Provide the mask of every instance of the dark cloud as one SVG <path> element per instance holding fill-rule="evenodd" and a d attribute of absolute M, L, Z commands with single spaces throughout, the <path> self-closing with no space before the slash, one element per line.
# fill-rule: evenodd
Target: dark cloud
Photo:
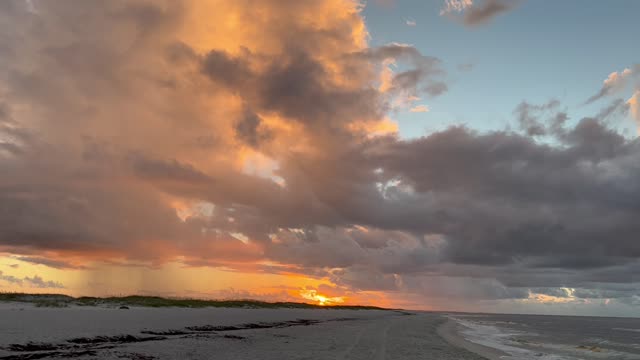
<path fill-rule="evenodd" d="M 307 54 L 296 51 L 272 59 L 272 63 L 268 64 L 263 72 L 252 71 L 249 67 L 249 63 L 263 56 L 246 52 L 238 57 L 231 57 L 226 53 L 214 50 L 207 54 L 203 62 L 203 72 L 216 83 L 227 87 L 232 93 L 240 95 L 254 111 L 267 112 L 276 112 L 305 124 L 317 127 L 337 127 L 338 123 L 343 124 L 360 116 L 367 118 L 378 118 L 382 110 L 373 90 L 366 88 L 348 90 L 327 82 L 327 71 L 320 62 L 316 61 Z"/>
<path fill-rule="evenodd" d="M 131 154 L 129 157 L 134 173 L 142 178 L 149 179 L 155 181 L 170 181 L 190 183 L 209 182 L 212 180 L 207 175 L 199 171 L 189 164 L 184 164 L 174 159 L 169 161 L 151 159 L 140 154 Z"/>
<path fill-rule="evenodd" d="M 516 2 L 512 0 L 487 0 L 478 5 L 473 5 L 466 10 L 463 17 L 463 23 L 468 26 L 476 26 L 488 23 L 497 16 L 510 10 L 516 6 Z"/>
<path fill-rule="evenodd" d="M 270 134 L 260 129 L 261 119 L 260 117 L 249 109 L 245 109 L 244 116 L 240 118 L 238 123 L 235 125 L 236 136 L 252 147 L 257 148 L 264 141 L 270 139 Z"/>
<path fill-rule="evenodd" d="M 34 264 L 47 266 L 48 267 L 59 269 L 80 269 L 85 267 L 72 264 L 64 261 L 45 258 L 44 257 L 22 256 L 18 256 L 13 259 Z"/>
<path fill-rule="evenodd" d="M 518 105 L 514 111 L 517 117 L 519 128 L 529 136 L 542 136 L 551 133 L 557 134 L 562 128 L 567 118 L 566 113 L 558 112 L 559 101 L 552 99 L 548 103 L 540 105 L 533 105 L 526 102 L 523 102 Z M 541 115 L 549 116 L 549 113 L 554 114 L 547 121 L 539 119 Z"/>

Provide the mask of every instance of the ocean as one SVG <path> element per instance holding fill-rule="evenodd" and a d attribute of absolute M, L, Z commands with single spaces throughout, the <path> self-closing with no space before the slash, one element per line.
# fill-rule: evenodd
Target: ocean
<path fill-rule="evenodd" d="M 461 335 L 469 341 L 501 350 L 511 355 L 504 359 L 569 360 L 585 359 L 640 360 L 640 318 L 581 317 L 572 316 L 519 315 L 497 314 L 451 314 L 448 316 L 461 324 Z"/>

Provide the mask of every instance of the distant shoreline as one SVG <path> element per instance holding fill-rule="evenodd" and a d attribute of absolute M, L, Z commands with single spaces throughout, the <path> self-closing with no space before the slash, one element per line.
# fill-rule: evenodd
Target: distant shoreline
<path fill-rule="evenodd" d="M 286 308 L 309 309 L 331 309 L 354 310 L 400 310 L 398 309 L 390 309 L 373 306 L 357 305 L 322 305 L 299 302 L 271 302 L 248 299 L 218 300 L 189 298 L 168 298 L 156 296 L 149 296 L 135 295 L 111 297 L 74 297 L 63 294 L 39 294 L 17 293 L 0 293 L 0 302 L 17 302 L 33 304 L 38 307 L 52 307 L 85 306 L 122 306 L 155 307 L 201 308 L 208 307 L 239 308 Z"/>

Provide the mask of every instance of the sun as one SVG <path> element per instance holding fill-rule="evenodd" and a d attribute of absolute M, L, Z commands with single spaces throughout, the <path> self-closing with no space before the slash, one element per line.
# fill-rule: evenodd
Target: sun
<path fill-rule="evenodd" d="M 344 302 L 344 297 L 330 297 L 323 295 L 318 294 L 317 290 L 311 289 L 301 289 L 300 292 L 300 296 L 305 299 L 310 301 L 317 302 L 318 305 L 323 306 L 339 304 Z"/>
<path fill-rule="evenodd" d="M 316 295 L 315 299 L 318 303 L 320 306 L 324 306 L 327 303 L 328 299 L 324 296 L 320 295 Z"/>

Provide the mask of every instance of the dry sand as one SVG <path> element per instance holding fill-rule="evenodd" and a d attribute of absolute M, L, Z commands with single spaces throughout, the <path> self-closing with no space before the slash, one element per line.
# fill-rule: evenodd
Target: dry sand
<path fill-rule="evenodd" d="M 429 313 L 405 313 L 393 311 L 358 310 L 262 309 L 229 309 L 215 308 L 193 309 L 169 308 L 132 308 L 128 310 L 98 307 L 39 308 L 24 304 L 0 305 L 0 359 L 72 358 L 79 359 L 276 359 L 407 359 L 478 360 L 483 358 L 461 347 L 463 343 L 452 341 L 452 329 L 445 326 L 441 332 L 451 344 L 437 334 L 437 329 L 446 319 L 440 315 Z"/>

